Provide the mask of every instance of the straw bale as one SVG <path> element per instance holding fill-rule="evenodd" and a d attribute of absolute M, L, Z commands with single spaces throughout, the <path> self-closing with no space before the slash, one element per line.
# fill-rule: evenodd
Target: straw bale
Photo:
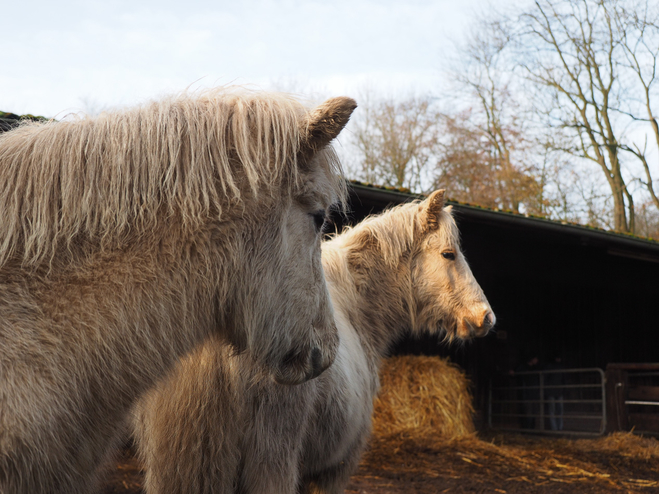
<path fill-rule="evenodd" d="M 386 360 L 380 372 L 381 388 L 378 398 L 375 403 L 373 429 L 375 434 L 386 435 L 406 431 L 424 435 L 424 430 L 449 438 L 466 436 L 474 432 L 473 417 L 474 413 L 469 381 L 463 371 L 447 359 L 424 356 L 397 356 Z"/>

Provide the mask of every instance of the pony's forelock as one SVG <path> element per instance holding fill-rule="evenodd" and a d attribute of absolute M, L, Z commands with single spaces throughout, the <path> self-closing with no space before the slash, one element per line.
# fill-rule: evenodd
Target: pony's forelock
<path fill-rule="evenodd" d="M 328 201 L 336 211 L 346 216 L 349 207 L 348 202 L 348 187 L 347 182 L 344 177 L 344 171 L 342 167 L 341 161 L 333 146 L 329 145 L 319 152 L 318 156 L 321 165 L 321 169 L 328 175 L 329 183 L 329 188 L 323 191 L 327 195 Z"/>
<path fill-rule="evenodd" d="M 456 249 L 460 249 L 460 233 L 454 218 L 452 206 L 447 206 L 441 211 L 439 219 L 439 226 L 438 231 L 440 236 L 440 240 L 443 245 L 454 247 Z"/>
<path fill-rule="evenodd" d="M 391 265 L 396 264 L 402 256 L 419 243 L 419 237 L 427 231 L 426 219 L 420 214 L 422 202 L 417 200 L 412 202 L 399 205 L 389 209 L 379 214 L 370 216 L 354 227 L 346 227 L 341 233 L 334 236 L 333 242 L 340 242 L 344 248 L 349 248 L 351 244 L 363 241 L 365 236 L 375 240 L 381 252 L 384 262 Z M 437 233 L 439 233 L 442 244 L 459 248 L 459 231 L 452 215 L 452 208 L 448 207 L 439 212 Z"/>
<path fill-rule="evenodd" d="M 305 178 L 297 165 L 307 109 L 292 97 L 284 94 L 250 91 L 243 88 L 219 88 L 192 93 L 184 93 L 124 111 L 46 123 L 27 123 L 0 137 L 0 266 L 13 256 L 21 258 L 23 265 L 36 266 L 54 256 L 58 245 L 68 245 L 77 237 L 112 239 L 153 229 L 161 215 L 178 216 L 183 230 L 196 228 L 215 215 L 221 216 L 228 203 L 239 204 L 248 190 L 253 198 L 259 194 L 297 194 L 304 186 Z M 338 158 L 328 149 L 320 152 L 332 194 L 344 202 L 345 187 Z M 241 163 L 240 168 L 233 165 L 237 158 Z"/>

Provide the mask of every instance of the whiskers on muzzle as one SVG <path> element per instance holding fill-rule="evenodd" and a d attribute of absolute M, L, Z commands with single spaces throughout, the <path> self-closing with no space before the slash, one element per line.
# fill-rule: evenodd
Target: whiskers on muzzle
<path fill-rule="evenodd" d="M 292 385 L 300 384 L 317 377 L 330 367 L 334 361 L 338 348 L 338 333 L 335 328 L 334 332 L 326 335 L 319 341 L 305 348 L 295 348 L 288 351 L 284 356 L 279 365 L 274 368 L 273 376 L 276 382 L 280 384 Z"/>
<path fill-rule="evenodd" d="M 462 339 L 470 339 L 476 337 L 482 337 L 486 336 L 496 323 L 496 317 L 490 308 L 488 308 L 482 312 L 476 317 L 470 316 L 462 318 L 457 325 L 456 332 L 456 336 Z"/>

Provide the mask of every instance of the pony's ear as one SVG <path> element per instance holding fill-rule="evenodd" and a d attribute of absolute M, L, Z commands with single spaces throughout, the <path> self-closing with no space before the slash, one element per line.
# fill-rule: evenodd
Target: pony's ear
<path fill-rule="evenodd" d="M 350 247 L 347 251 L 346 260 L 350 268 L 353 273 L 360 273 L 364 275 L 368 275 L 369 270 L 372 266 L 369 264 L 369 260 L 374 258 L 370 255 L 364 255 L 364 251 L 371 251 L 378 248 L 378 242 L 375 236 L 368 229 L 364 229 L 351 239 Z M 360 282 L 357 283 L 359 289 Z"/>
<path fill-rule="evenodd" d="M 352 98 L 346 97 L 336 97 L 328 100 L 323 103 L 310 112 L 302 129 L 302 134 L 301 155 L 305 158 L 309 158 L 319 151 L 338 135 L 348 122 L 352 113 L 357 106 L 356 102 Z"/>
<path fill-rule="evenodd" d="M 427 230 L 434 230 L 438 228 L 439 224 L 439 217 L 445 205 L 445 189 L 433 191 L 422 205 L 422 216 Z"/>

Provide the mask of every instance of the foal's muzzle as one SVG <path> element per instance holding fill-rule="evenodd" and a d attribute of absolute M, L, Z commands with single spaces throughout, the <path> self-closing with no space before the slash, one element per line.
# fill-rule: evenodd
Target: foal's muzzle
<path fill-rule="evenodd" d="M 496 322 L 496 317 L 490 309 L 486 309 L 479 317 L 474 319 L 466 317 L 461 320 L 458 324 L 457 331 L 456 333 L 459 338 L 468 339 L 475 337 L 482 337 L 488 334 L 488 333 L 494 326 Z"/>

